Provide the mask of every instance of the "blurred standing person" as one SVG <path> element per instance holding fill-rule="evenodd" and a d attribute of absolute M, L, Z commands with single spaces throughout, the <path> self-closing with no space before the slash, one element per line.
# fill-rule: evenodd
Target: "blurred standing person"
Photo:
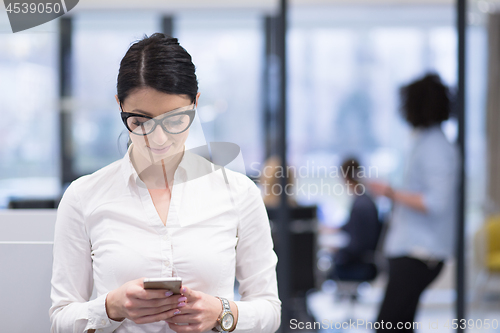
<path fill-rule="evenodd" d="M 450 109 L 450 95 L 448 89 L 436 74 L 429 74 L 421 79 L 401 88 L 402 114 L 415 131 L 414 141 L 408 162 L 403 189 L 396 189 L 384 183 L 372 182 L 370 186 L 374 194 L 386 196 L 394 202 L 394 212 L 385 243 L 385 253 L 389 260 L 389 280 L 377 320 L 380 324 L 384 320 L 384 328 L 376 332 L 394 331 L 413 332 L 412 328 L 397 327 L 398 323 L 413 323 L 420 296 L 425 289 L 439 274 L 443 267 L 445 260 L 453 256 L 454 228 L 457 206 L 457 198 L 459 167 L 459 154 L 458 147 L 448 141 L 441 129 L 441 122 L 449 119 Z M 386 323 L 392 323 L 392 330 Z"/>

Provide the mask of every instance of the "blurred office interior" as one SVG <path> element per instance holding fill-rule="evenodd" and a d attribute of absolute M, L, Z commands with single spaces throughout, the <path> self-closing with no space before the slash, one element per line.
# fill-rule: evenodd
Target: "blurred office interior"
<path fill-rule="evenodd" d="M 197 113 L 207 142 L 232 142 L 238 144 L 247 175 L 257 181 L 268 158 L 279 153 L 278 127 L 272 106 L 278 102 L 275 49 L 275 23 L 280 14 L 280 1 L 272 0 L 182 0 L 161 1 L 151 0 L 85 0 L 64 17 L 13 35 L 5 10 L 0 12 L 0 164 L 0 317 L 4 327 L 17 327 L 12 332 L 34 332 L 24 314 L 31 313 L 43 323 L 38 332 L 47 332 L 49 327 L 51 244 L 56 204 L 68 183 L 80 176 L 90 173 L 124 156 L 128 134 L 121 121 L 115 98 L 118 63 L 132 42 L 158 31 L 173 35 L 189 51 L 196 66 L 201 96 Z M 387 181 L 396 186 L 402 183 L 412 132 L 399 113 L 399 88 L 429 72 L 439 73 L 444 83 L 457 92 L 458 62 L 457 2 L 452 0 L 292 0 L 288 2 L 286 42 L 286 164 L 304 172 L 294 179 L 296 187 L 305 189 L 294 193 L 296 208 L 290 208 L 291 242 L 295 250 L 286 254 L 291 276 L 284 306 L 290 319 L 343 321 L 352 318 L 375 321 L 386 280 L 383 259 L 376 279 L 349 287 L 356 299 L 339 297 L 340 283 L 329 280 L 331 243 L 337 241 L 335 235 L 323 232 L 346 223 L 351 198 L 339 189 L 343 179 L 329 176 L 332 168 L 338 167 L 346 156 L 356 155 L 372 172 L 369 177 Z M 498 101 L 500 76 L 500 0 L 470 0 L 466 2 L 465 87 L 465 246 L 465 314 L 467 320 L 500 320 L 500 267 L 490 257 L 500 238 L 493 227 L 500 222 L 499 138 L 500 105 Z M 418 331 L 432 331 L 427 322 L 451 322 L 439 332 L 452 331 L 451 320 L 457 317 L 456 261 L 452 260 L 422 298 L 417 320 L 426 324 Z M 457 142 L 460 130 L 456 116 L 441 125 L 449 141 Z M 376 200 L 382 219 L 390 215 L 390 203 L 382 198 Z M 469 325 L 466 332 L 500 332 L 500 323 L 487 329 Z M 330 328 L 310 331 L 345 332 L 354 330 Z M 282 322 L 282 333 L 290 330 L 289 322 Z M 280 213 L 270 209 L 271 220 Z"/>

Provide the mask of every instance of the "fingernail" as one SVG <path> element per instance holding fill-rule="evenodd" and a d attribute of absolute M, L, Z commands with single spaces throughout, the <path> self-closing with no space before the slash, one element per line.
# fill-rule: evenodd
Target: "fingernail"
<path fill-rule="evenodd" d="M 180 314 L 181 313 L 180 310 L 176 310 L 174 313 L 174 315 Z"/>
<path fill-rule="evenodd" d="M 182 307 L 185 306 L 185 303 L 183 302 L 179 303 L 178 302 L 178 307 Z"/>
<path fill-rule="evenodd" d="M 187 297 L 180 297 L 178 300 L 178 302 L 183 302 L 187 300 Z"/>
<path fill-rule="evenodd" d="M 168 297 L 174 294 L 170 291 L 167 291 L 165 294 L 166 297 Z"/>
<path fill-rule="evenodd" d="M 184 293 L 185 291 L 186 293 L 186 287 L 182 287 L 181 291 Z"/>

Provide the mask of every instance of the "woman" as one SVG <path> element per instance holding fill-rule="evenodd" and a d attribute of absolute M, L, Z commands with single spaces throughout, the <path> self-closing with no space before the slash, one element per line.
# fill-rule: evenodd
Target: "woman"
<path fill-rule="evenodd" d="M 124 158 L 73 182 L 66 191 L 59 206 L 55 234 L 50 317 L 53 332 L 203 332 L 212 330 L 242 332 L 275 332 L 280 325 L 280 309 L 275 270 L 277 259 L 273 249 L 268 218 L 258 189 L 246 176 L 216 167 L 208 161 L 184 149 L 199 97 L 195 68 L 188 53 L 178 43 L 176 39 L 157 33 L 132 45 L 121 62 L 118 77 L 116 99 L 120 107 L 122 119 L 130 134 L 131 144 Z M 144 289 L 143 278 L 182 277 L 182 295 L 172 295 L 171 291 Z M 233 301 L 235 276 L 239 282 L 240 301 Z M 93 286 L 98 297 L 90 301 Z M 234 325 L 229 315 L 221 317 L 223 312 L 231 312 Z"/>
<path fill-rule="evenodd" d="M 459 155 L 457 147 L 448 141 L 441 129 L 441 122 L 449 118 L 450 103 L 448 90 L 437 75 L 429 75 L 401 89 L 403 113 L 406 119 L 415 130 L 415 136 L 406 174 L 404 188 L 397 190 L 386 184 L 373 182 L 371 186 L 373 192 L 390 198 L 394 204 L 394 212 L 386 240 L 385 251 L 389 261 L 389 279 L 385 295 L 378 318 L 380 324 L 383 319 L 385 326 L 378 332 L 395 330 L 409 332 L 413 332 L 412 325 L 420 296 L 427 286 L 438 276 L 446 260 L 452 256 L 456 213 L 459 164 Z M 406 324 L 406 327 L 397 327 L 398 323 Z"/>
<path fill-rule="evenodd" d="M 367 281 L 375 278 L 377 271 L 372 258 L 377 245 L 381 227 L 378 217 L 378 211 L 376 206 L 372 199 L 365 192 L 365 187 L 361 182 L 360 175 L 362 171 L 359 163 L 356 159 L 350 158 L 343 162 L 341 169 L 348 191 L 354 198 L 350 211 L 349 220 L 341 228 L 349 237 L 349 242 L 346 246 L 339 249 L 334 255 L 334 261 L 335 265 L 333 273 L 335 279 L 354 281 Z"/>

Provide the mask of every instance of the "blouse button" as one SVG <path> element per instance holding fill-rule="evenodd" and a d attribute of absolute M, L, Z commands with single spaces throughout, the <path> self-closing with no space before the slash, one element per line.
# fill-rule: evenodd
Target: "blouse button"
<path fill-rule="evenodd" d="M 167 239 L 168 241 L 168 234 L 166 234 L 161 238 L 166 241 Z"/>
<path fill-rule="evenodd" d="M 164 264 L 167 268 L 170 264 L 169 260 L 165 260 L 164 263 Z"/>

